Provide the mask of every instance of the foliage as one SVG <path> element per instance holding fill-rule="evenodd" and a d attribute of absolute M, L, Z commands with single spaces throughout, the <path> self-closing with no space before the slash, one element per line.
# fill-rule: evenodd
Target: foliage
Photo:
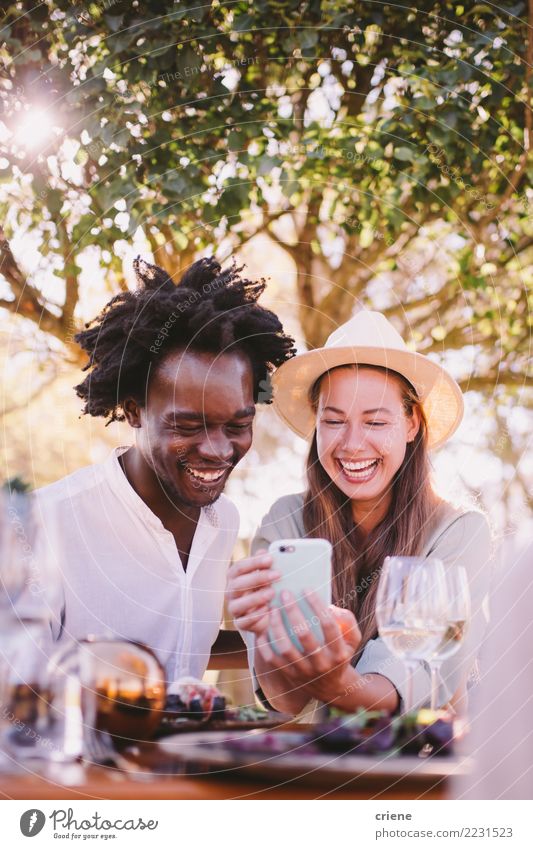
<path fill-rule="evenodd" d="M 11 290 L 0 304 L 33 320 L 44 330 L 69 343 L 79 296 L 80 255 L 97 245 L 100 261 L 123 287 L 118 247 L 142 227 L 160 265 L 176 274 L 200 252 L 215 249 L 223 257 L 261 231 L 283 246 L 296 262 L 300 319 L 307 343 L 315 346 L 360 303 L 380 305 L 423 351 L 470 350 L 475 362 L 474 375 L 460 374 L 462 386 L 490 392 L 532 385 L 526 370 L 530 331 L 527 284 L 533 262 L 532 113 L 533 20 L 528 24 L 526 2 L 420 2 L 416 7 L 344 0 L 270 0 L 209 3 L 105 0 L 75 5 L 67 0 L 12 4 L 3 11 L 0 96 L 2 111 L 1 177 L 3 181 L 1 271 Z M 23 256 L 14 256 L 12 236 L 23 231 L 38 231 L 43 261 L 54 266 L 57 283 L 54 294 L 42 292 L 35 273 L 28 280 Z M 32 127 L 21 137 L 20 122 L 27 113 L 38 123 L 53 116 L 59 129 L 32 148 Z"/>

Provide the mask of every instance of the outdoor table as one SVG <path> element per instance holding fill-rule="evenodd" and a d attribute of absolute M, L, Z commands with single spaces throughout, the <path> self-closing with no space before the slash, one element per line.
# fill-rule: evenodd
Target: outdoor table
<path fill-rule="evenodd" d="M 320 774 L 314 776 L 313 784 L 297 779 L 268 780 L 246 775 L 217 773 L 204 770 L 198 775 L 198 766 L 167 756 L 163 761 L 155 743 L 146 742 L 136 747 L 135 757 L 128 757 L 143 770 L 137 774 L 116 767 L 88 765 L 55 765 L 47 776 L 39 774 L 28 766 L 27 772 L 8 776 L 0 774 L 0 799 L 82 799 L 115 800 L 138 799 L 158 800 L 175 799 L 268 799 L 272 800 L 283 799 L 309 800 L 322 798 L 343 800 L 376 799 L 446 799 L 448 780 L 441 777 L 424 777 L 408 775 L 397 778 L 389 776 L 359 775 L 348 781 L 344 780 L 335 788 L 329 779 L 322 784 Z M 305 730 L 306 726 L 299 724 L 297 730 Z"/>

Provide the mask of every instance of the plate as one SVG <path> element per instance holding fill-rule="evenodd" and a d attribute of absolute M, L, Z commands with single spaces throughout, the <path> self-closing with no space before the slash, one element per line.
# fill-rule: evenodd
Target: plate
<path fill-rule="evenodd" d="M 429 786 L 435 785 L 454 775 L 467 774 L 472 766 L 468 760 L 450 756 L 423 758 L 411 755 L 386 754 L 382 755 L 355 755 L 303 750 L 308 739 L 308 734 L 292 731 L 269 732 L 269 737 L 279 738 L 280 745 L 286 745 L 288 750 L 280 753 L 270 753 L 266 751 L 244 751 L 229 747 L 236 742 L 253 743 L 252 736 L 259 736 L 264 733 L 261 729 L 251 731 L 213 732 L 181 734 L 166 738 L 158 743 L 162 750 L 188 763 L 197 772 L 203 769 L 213 775 L 238 777 L 247 775 L 280 781 L 297 781 L 334 787 L 356 780 L 361 781 L 395 784 L 401 779 Z"/>
<path fill-rule="evenodd" d="M 208 718 L 199 720 L 184 718 L 159 725 L 154 738 L 161 739 L 186 732 L 202 732 L 202 738 L 207 732 L 243 730 L 256 730 L 276 728 L 292 719 L 292 716 L 279 713 L 272 713 L 259 720 L 217 719 Z"/>

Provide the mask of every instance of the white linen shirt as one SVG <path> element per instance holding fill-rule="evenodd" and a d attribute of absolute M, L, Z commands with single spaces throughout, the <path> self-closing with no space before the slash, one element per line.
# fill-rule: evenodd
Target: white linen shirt
<path fill-rule="evenodd" d="M 201 510 L 185 572 L 173 537 L 130 485 L 117 459 L 128 447 L 114 449 L 105 462 L 83 468 L 57 482 L 38 490 L 36 496 L 45 529 L 46 543 L 62 574 L 64 604 L 53 627 L 55 640 L 80 639 L 89 635 L 112 636 L 142 642 L 154 651 L 164 666 L 169 684 L 185 674 L 201 678 L 206 669 L 212 646 L 220 629 L 228 568 L 239 525 L 238 510 L 224 494 L 212 505 Z"/>

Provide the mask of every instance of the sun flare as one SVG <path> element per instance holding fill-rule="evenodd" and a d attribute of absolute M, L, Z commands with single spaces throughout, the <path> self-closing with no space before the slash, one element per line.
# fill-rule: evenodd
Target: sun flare
<path fill-rule="evenodd" d="M 14 138 L 17 144 L 29 150 L 35 150 L 44 146 L 54 134 L 57 127 L 53 116 L 48 110 L 40 108 L 33 108 L 24 113 L 17 125 L 14 134 Z"/>

